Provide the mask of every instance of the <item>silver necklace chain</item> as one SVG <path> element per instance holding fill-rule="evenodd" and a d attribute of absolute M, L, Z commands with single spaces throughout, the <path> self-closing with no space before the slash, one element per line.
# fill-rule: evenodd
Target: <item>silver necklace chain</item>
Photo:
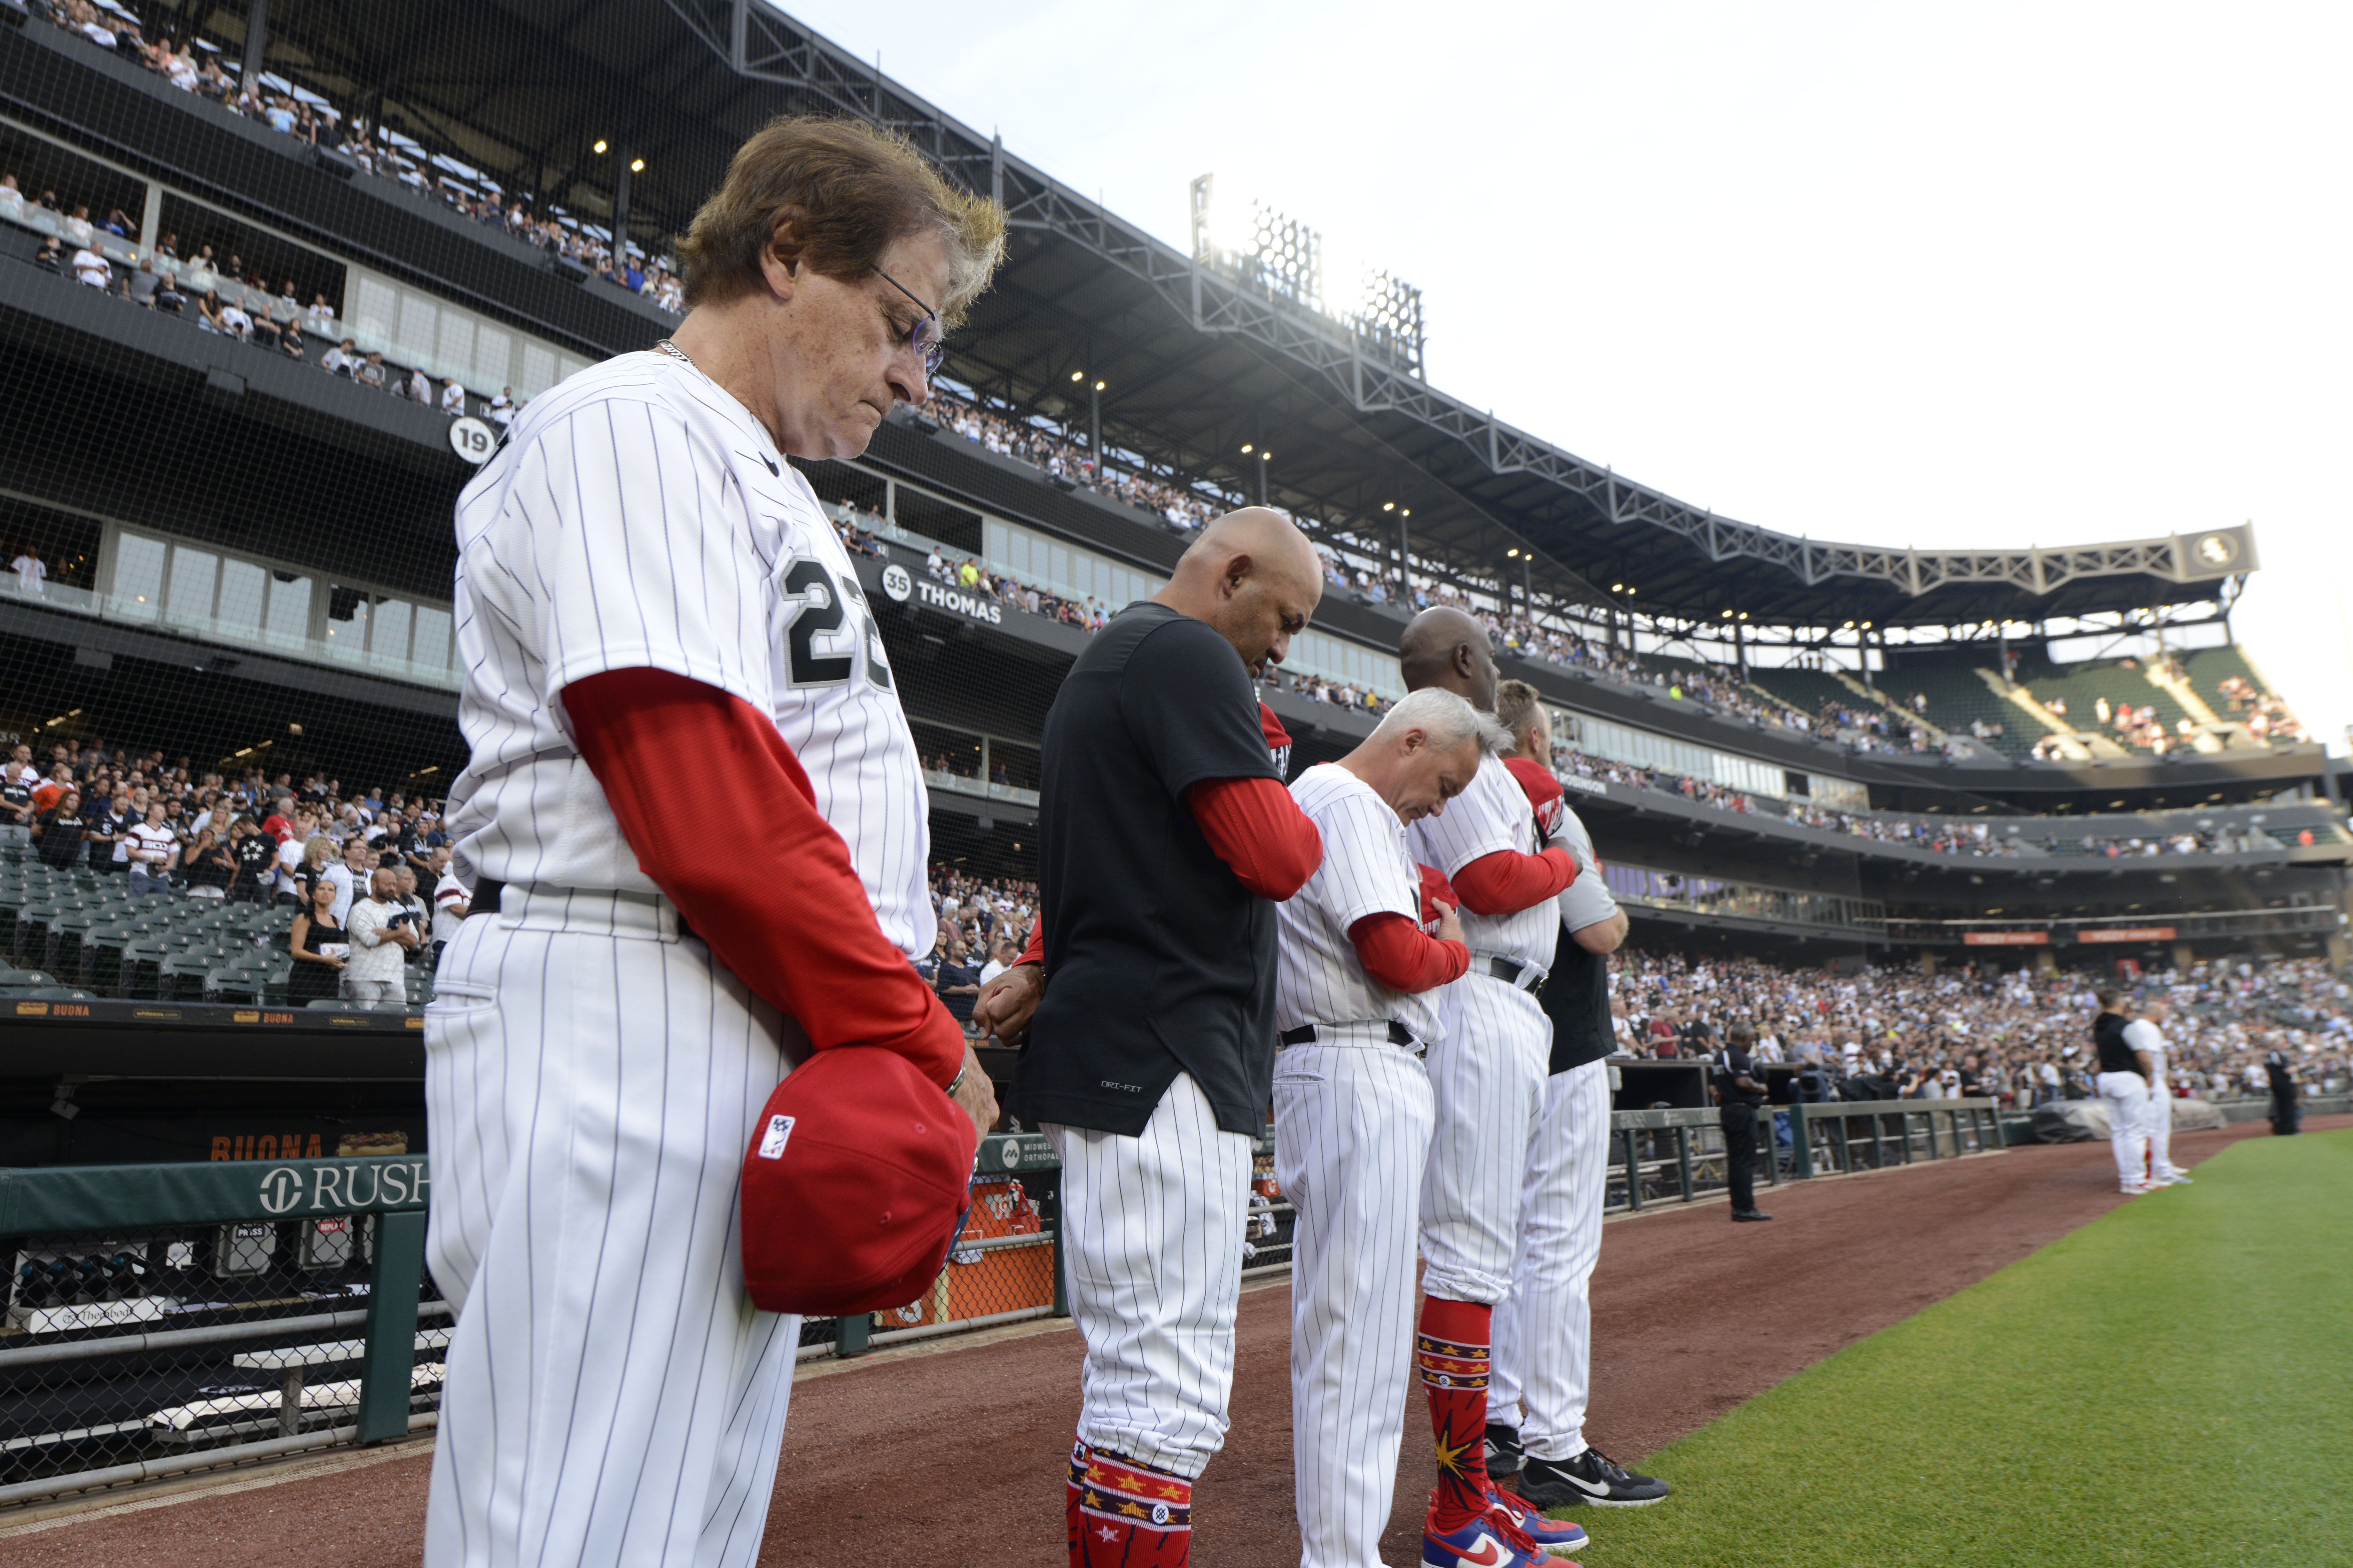
<path fill-rule="evenodd" d="M 739 395 L 722 386 L 712 378 L 686 353 L 669 339 L 665 338 L 656 343 L 655 348 L 686 365 L 717 390 L 725 392 L 749 412 L 749 407 Z"/>

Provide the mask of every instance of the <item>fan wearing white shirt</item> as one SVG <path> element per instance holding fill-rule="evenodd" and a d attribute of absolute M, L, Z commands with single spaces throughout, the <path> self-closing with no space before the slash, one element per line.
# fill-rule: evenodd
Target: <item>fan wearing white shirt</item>
<path fill-rule="evenodd" d="M 42 594 L 47 572 L 46 564 L 28 548 L 13 560 L 10 568 L 16 576 L 20 591 L 28 594 Z"/>
<path fill-rule="evenodd" d="M 71 257 L 70 267 L 78 282 L 102 289 L 109 286 L 111 279 L 111 267 L 93 244 L 86 244 Z"/>

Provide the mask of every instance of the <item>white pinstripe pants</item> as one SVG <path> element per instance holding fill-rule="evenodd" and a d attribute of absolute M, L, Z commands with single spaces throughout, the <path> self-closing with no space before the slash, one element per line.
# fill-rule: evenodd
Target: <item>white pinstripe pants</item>
<path fill-rule="evenodd" d="M 432 1182 L 427 1263 L 448 1299 L 462 1305 L 449 1349 L 425 1533 L 427 1568 L 749 1568 L 759 1552 L 786 1412 L 799 1319 L 755 1311 L 744 1286 L 737 1229 L 739 1172 L 754 1118 L 787 1067 L 780 1044 L 789 1025 L 691 941 L 680 941 L 667 906 L 533 894 L 509 886 L 501 913 L 469 920 L 445 952 L 425 1031 Z"/>
<path fill-rule="evenodd" d="M 2161 1178 L 2180 1173 L 2169 1159 L 2169 1147 L 2173 1098 L 2168 1086 L 2160 1082 L 2150 1086 L 2145 1114 L 2144 1128 L 2148 1153 L 2148 1171 L 2153 1177 Z"/>
<path fill-rule="evenodd" d="M 1508 1295 L 1518 1239 L 1521 1194 L 1529 1149 L 1543 1115 L 1551 1024 L 1534 996 L 1491 976 L 1472 973 L 1446 986 L 1442 996 L 1446 1036 L 1429 1050 L 1428 1068 L 1435 1096 L 1436 1122 L 1421 1193 L 1420 1240 L 1425 1292 L 1461 1301 L 1493 1305 Z"/>
<path fill-rule="evenodd" d="M 1590 1374 L 1590 1279 L 1600 1247 L 1610 1131 L 1610 1100 L 1608 1062 L 1598 1059 L 1548 1078 L 1544 1115 L 1528 1151 L 1512 1291 L 1493 1315 L 1488 1420 L 1519 1428 L 1525 1453 L 1534 1458 L 1561 1461 L 1582 1452 Z"/>
<path fill-rule="evenodd" d="M 1415 1243 L 1422 1169 L 1436 1114 L 1428 1074 L 1410 1052 L 1381 1037 L 1352 1043 L 1291 1046 L 1278 1055 L 1273 1085 L 1277 1173 L 1283 1194 L 1296 1207 L 1292 1358 L 1295 1490 L 1304 1568 L 1381 1568 L 1378 1542 L 1390 1517 L 1413 1357 Z"/>
<path fill-rule="evenodd" d="M 1218 1128 L 1213 1110 L 1189 1075 L 1180 1074 L 1165 1093 L 1141 1134 L 1134 1137 L 1056 1124 L 1042 1125 L 1062 1166 L 1062 1219 L 1071 1310 L 1085 1342 L 1078 1436 L 1083 1442 L 1191 1479 L 1223 1445 L 1228 1418 L 1252 1140 Z"/>

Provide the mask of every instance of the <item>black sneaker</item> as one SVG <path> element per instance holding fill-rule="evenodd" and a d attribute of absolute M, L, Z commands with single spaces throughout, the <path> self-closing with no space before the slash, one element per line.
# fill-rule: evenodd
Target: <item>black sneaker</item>
<path fill-rule="evenodd" d="M 1589 1504 L 1598 1506 L 1637 1507 L 1651 1505 L 1669 1495 L 1668 1485 L 1652 1478 L 1630 1474 L 1590 1447 L 1567 1461 L 1550 1461 L 1532 1457 L 1525 1458 L 1514 1489 L 1529 1502 L 1546 1509 Z"/>
<path fill-rule="evenodd" d="M 1510 1477 L 1520 1472 L 1524 1459 L 1524 1452 L 1518 1429 L 1498 1423 L 1490 1423 L 1485 1426 L 1484 1445 L 1485 1470 L 1490 1478 Z"/>
<path fill-rule="evenodd" d="M 1770 1221 L 1773 1215 L 1753 1209 L 1747 1210 L 1734 1210 L 1731 1215 L 1731 1219 L 1736 1223 Z"/>

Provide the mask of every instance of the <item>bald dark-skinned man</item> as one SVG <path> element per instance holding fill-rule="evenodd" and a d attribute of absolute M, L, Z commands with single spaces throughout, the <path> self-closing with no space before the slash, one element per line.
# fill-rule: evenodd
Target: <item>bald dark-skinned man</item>
<path fill-rule="evenodd" d="M 1536 994 L 1549 971 L 1561 921 L 1553 902 L 1577 875 L 1567 850 L 1544 845 L 1529 795 L 1502 760 L 1491 755 L 1442 816 L 1423 818 L 1408 829 L 1412 858 L 1446 876 L 1461 899 L 1459 916 L 1472 957 L 1469 971 L 1440 994 L 1445 1030 L 1426 1058 L 1436 1106 L 1435 1130 L 1422 1184 L 1419 1242 L 1426 1267 L 1417 1357 L 1431 1414 L 1440 1476 L 1425 1527 L 1424 1563 L 1497 1562 L 1482 1535 L 1497 1536 L 1514 1568 L 1535 1568 L 1546 1560 L 1546 1545 L 1531 1539 L 1525 1526 L 1542 1516 L 1489 1479 L 1484 1460 L 1493 1310 L 1512 1289 L 1525 1171 L 1545 1108 L 1552 1030 Z M 1493 713 L 1499 677 L 1484 629 L 1461 610 L 1440 606 L 1418 615 L 1400 637 L 1399 659 L 1407 688 L 1451 689 L 1482 712 Z"/>
<path fill-rule="evenodd" d="M 1003 1039 L 1029 1034 L 1011 1096 L 1015 1111 L 1050 1138 L 1062 1165 L 1062 1227 L 1071 1312 L 1086 1343 L 1082 1410 L 1065 1497 L 1070 1563 L 1166 1568 L 1189 1561 L 1190 1487 L 1225 1436 L 1251 1153 L 1271 1096 L 1276 902 L 1294 895 L 1322 862 L 1323 841 L 1278 778 L 1251 685 L 1305 627 L 1321 596 L 1321 565 L 1303 536 L 1277 512 L 1250 508 L 1214 521 L 1181 558 L 1166 589 L 1117 615 L 1077 658 L 1046 720 L 1041 757 L 1039 926 L 1024 961 L 984 987 L 974 1019 Z"/>

